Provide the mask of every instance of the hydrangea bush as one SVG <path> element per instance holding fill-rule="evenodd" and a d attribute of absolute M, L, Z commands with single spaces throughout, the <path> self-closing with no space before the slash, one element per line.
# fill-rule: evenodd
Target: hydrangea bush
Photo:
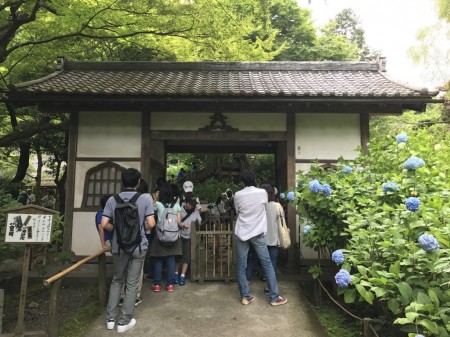
<path fill-rule="evenodd" d="M 379 315 L 378 320 L 384 320 L 385 324 L 399 324 L 407 336 L 412 337 L 417 335 L 432 336 L 450 336 L 450 149 L 449 132 L 425 129 L 403 134 L 400 138 L 393 135 L 369 144 L 369 155 L 361 155 L 352 162 L 346 162 L 341 158 L 335 168 L 324 170 L 315 164 L 307 174 L 299 173 L 297 197 L 295 201 L 299 215 L 311 224 L 307 234 L 301 234 L 304 244 L 315 249 L 326 249 L 333 261 L 338 264 L 342 261 L 341 269 L 335 276 L 338 292 L 346 303 L 366 303 L 374 306 Z M 324 185 L 329 186 L 332 193 L 319 193 Z M 399 139 L 404 146 L 398 147 Z M 319 277 L 317 272 L 312 276 Z M 436 151 L 436 144 L 440 145 Z"/>

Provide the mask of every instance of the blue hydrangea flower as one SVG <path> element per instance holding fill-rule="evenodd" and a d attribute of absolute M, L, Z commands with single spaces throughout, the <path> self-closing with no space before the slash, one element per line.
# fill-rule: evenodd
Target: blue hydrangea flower
<path fill-rule="evenodd" d="M 325 184 L 321 186 L 320 192 L 327 196 L 331 195 L 332 190 L 329 184 Z"/>
<path fill-rule="evenodd" d="M 288 191 L 287 198 L 289 201 L 293 201 L 295 198 L 295 193 L 292 191 L 290 191 L 289 193 Z"/>
<path fill-rule="evenodd" d="M 332 253 L 332 261 L 333 261 L 338 264 L 342 264 L 344 261 L 344 255 L 341 250 L 337 250 Z"/>
<path fill-rule="evenodd" d="M 408 137 L 407 134 L 403 133 L 401 133 L 396 136 L 396 140 L 397 144 L 401 143 L 405 143 L 408 141 Z"/>
<path fill-rule="evenodd" d="M 408 210 L 414 212 L 418 210 L 420 205 L 420 201 L 418 198 L 414 197 L 410 197 L 406 200 L 405 205 L 407 209 Z"/>
<path fill-rule="evenodd" d="M 317 179 L 315 179 L 309 183 L 309 188 L 312 192 L 316 193 L 320 192 L 321 188 L 321 185 Z"/>
<path fill-rule="evenodd" d="M 285 194 L 284 193 L 280 193 L 279 198 L 280 196 L 280 199 L 284 200 L 285 198 Z"/>
<path fill-rule="evenodd" d="M 433 235 L 424 233 L 420 236 L 418 240 L 419 244 L 420 247 L 427 252 L 435 251 L 436 250 L 440 248 L 439 244 L 437 240 Z"/>
<path fill-rule="evenodd" d="M 399 188 L 397 184 L 393 182 L 387 182 L 382 185 L 383 192 L 394 192 L 399 191 Z"/>
<path fill-rule="evenodd" d="M 335 276 L 335 280 L 338 287 L 342 288 L 346 287 L 350 284 L 351 280 L 351 276 L 347 270 L 343 269 L 341 269 Z"/>
<path fill-rule="evenodd" d="M 424 166 L 425 164 L 424 160 L 423 160 L 420 158 L 413 156 L 412 156 L 404 163 L 403 168 L 407 170 L 415 170 L 419 168 Z"/>
<path fill-rule="evenodd" d="M 352 173 L 353 170 L 352 167 L 348 166 L 346 166 L 343 168 L 343 172 L 347 174 Z"/>
<path fill-rule="evenodd" d="M 420 334 L 416 334 L 415 337 L 426 337 L 424 335 Z"/>
<path fill-rule="evenodd" d="M 311 228 L 311 226 L 310 225 L 306 225 L 303 230 L 304 235 L 305 234 L 308 234 Z"/>

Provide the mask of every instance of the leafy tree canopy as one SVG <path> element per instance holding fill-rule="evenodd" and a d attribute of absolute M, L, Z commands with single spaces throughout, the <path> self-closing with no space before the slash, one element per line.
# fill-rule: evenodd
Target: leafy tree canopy
<path fill-rule="evenodd" d="M 56 148 L 41 147 L 52 158 L 62 158 L 60 154 L 66 150 L 65 142 L 48 142 L 44 139 L 38 141 L 32 138 L 42 137 L 43 131 L 67 132 L 67 124 L 65 116 L 46 116 L 32 108 L 17 109 L 6 102 L 2 91 L 13 84 L 42 77 L 52 72 L 57 56 L 64 56 L 70 59 L 92 61 L 145 61 L 149 60 L 194 61 L 257 61 L 284 60 L 356 60 L 359 48 L 345 36 L 336 34 L 334 30 L 328 29 L 319 38 L 312 23 L 309 10 L 299 8 L 295 0 L 191 0 L 187 1 L 175 0 L 70 0 L 9 0 L 0 3 L 0 103 L 0 116 L 6 117 L 0 127 L 0 147 L 17 150 L 20 155 L 17 173 L 13 180 L 20 181 L 25 177 L 34 144 L 49 144 Z"/>

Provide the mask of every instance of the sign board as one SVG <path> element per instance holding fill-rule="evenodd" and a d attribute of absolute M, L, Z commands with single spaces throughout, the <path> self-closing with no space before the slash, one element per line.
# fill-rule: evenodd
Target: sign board
<path fill-rule="evenodd" d="M 47 214 L 26 214 L 8 213 L 5 239 L 5 243 L 50 243 L 52 230 L 53 215 Z"/>

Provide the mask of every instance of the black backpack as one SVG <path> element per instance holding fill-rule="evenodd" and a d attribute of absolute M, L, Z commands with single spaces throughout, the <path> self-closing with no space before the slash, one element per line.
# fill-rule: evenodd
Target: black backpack
<path fill-rule="evenodd" d="M 114 196 L 117 204 L 114 213 L 114 232 L 117 237 L 117 241 L 119 248 L 119 254 L 121 249 L 131 255 L 137 247 L 140 247 L 141 239 L 141 225 L 138 210 L 136 202 L 141 195 L 140 193 L 136 193 L 129 201 L 125 201 L 118 195 Z"/>

